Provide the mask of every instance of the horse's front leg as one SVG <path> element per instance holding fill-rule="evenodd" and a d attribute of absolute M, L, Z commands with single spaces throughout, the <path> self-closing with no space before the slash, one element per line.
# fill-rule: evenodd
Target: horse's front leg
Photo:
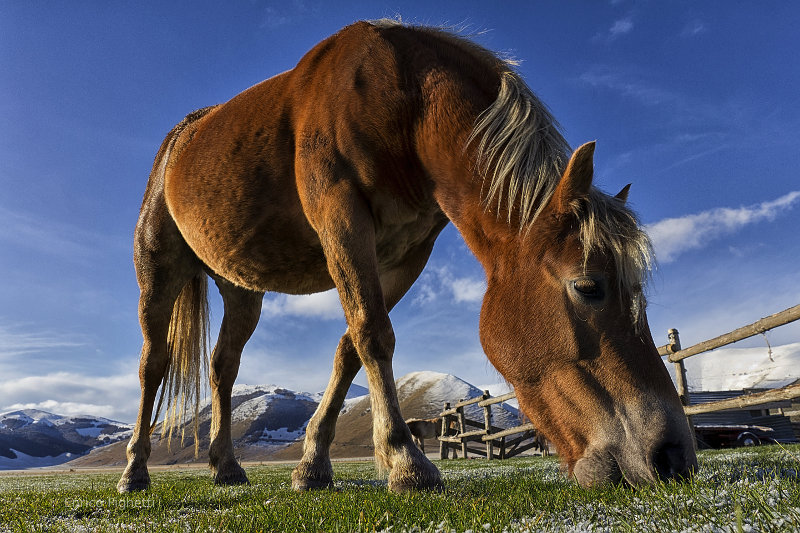
<path fill-rule="evenodd" d="M 209 463 L 213 473 L 215 483 L 219 485 L 232 485 L 249 483 L 246 474 L 235 458 L 231 432 L 231 399 L 232 389 L 238 372 L 242 350 L 255 329 L 259 320 L 263 293 L 255 292 L 240 288 L 219 278 L 214 278 L 224 301 L 224 314 L 217 343 L 212 355 L 210 369 L 210 379 L 212 398 L 212 409 L 211 440 L 209 452 Z"/>
<path fill-rule="evenodd" d="M 330 274 L 337 287 L 348 324 L 353 345 L 365 369 L 369 385 L 373 420 L 373 437 L 378 465 L 390 470 L 389 489 L 395 491 L 441 487 L 440 473 L 414 443 L 400 410 L 391 366 L 395 339 L 378 271 L 374 225 L 371 213 L 359 193 L 345 182 L 339 182 L 335 189 L 320 199 L 312 221 L 318 232 L 326 257 Z M 394 280 L 384 280 L 387 285 L 400 283 Z"/>

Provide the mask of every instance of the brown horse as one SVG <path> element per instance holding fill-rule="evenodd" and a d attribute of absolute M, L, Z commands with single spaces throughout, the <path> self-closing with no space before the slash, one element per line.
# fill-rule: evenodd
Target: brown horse
<path fill-rule="evenodd" d="M 395 338 L 388 314 L 420 275 L 439 232 L 451 220 L 485 269 L 488 286 L 481 313 L 480 338 L 488 358 L 516 389 L 521 408 L 556 446 L 570 473 L 584 486 L 623 478 L 635 484 L 687 474 L 697 463 L 679 399 L 650 336 L 644 313 L 643 289 L 650 258 L 650 243 L 625 203 L 626 191 L 613 198 L 592 187 L 594 144 L 585 144 L 569 158 L 569 148 L 547 110 L 509 65 L 481 47 L 446 32 L 382 21 L 355 23 L 317 45 L 293 69 L 258 84 L 225 103 L 192 113 L 169 133 L 155 159 L 135 233 L 135 264 L 140 291 L 139 315 L 144 339 L 139 371 L 142 393 L 137 423 L 127 451 L 129 463 L 117 487 L 123 492 L 148 487 L 151 421 L 159 386 L 168 399 L 168 422 L 198 401 L 206 319 L 205 289 L 208 275 L 216 282 L 224 302 L 224 318 L 210 361 L 212 414 L 210 464 L 217 484 L 247 483 L 247 476 L 235 459 L 231 436 L 231 394 L 243 347 L 257 325 L 265 291 L 301 294 L 337 288 L 348 325 L 336 351 L 329 386 L 307 428 L 303 458 L 292 473 L 293 487 L 301 490 L 332 485 L 329 451 L 338 414 L 351 381 L 363 364 L 370 387 L 376 458 L 389 472 L 389 490 L 440 487 L 440 474 L 415 445 L 399 409 L 391 364 Z"/>
<path fill-rule="evenodd" d="M 409 430 L 415 443 L 423 453 L 425 452 L 424 443 L 425 439 L 435 439 L 439 434 L 441 419 L 440 417 L 438 418 L 424 419 L 409 419 L 405 421 L 409 428 Z"/>

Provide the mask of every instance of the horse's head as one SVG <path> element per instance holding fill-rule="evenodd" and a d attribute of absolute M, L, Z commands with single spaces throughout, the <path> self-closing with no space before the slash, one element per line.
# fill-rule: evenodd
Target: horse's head
<path fill-rule="evenodd" d="M 624 206 L 628 188 L 612 199 L 592 187 L 594 143 L 576 149 L 547 207 L 537 217 L 532 226 L 497 252 L 494 268 L 487 269 L 488 286 L 481 314 L 481 341 L 492 363 L 515 387 L 520 406 L 537 428 L 556 446 L 570 472 L 584 486 L 623 479 L 633 484 L 688 475 L 697 466 L 693 443 L 679 398 L 651 337 L 645 316 L 643 286 L 650 265 L 650 243 L 631 211 Z"/>

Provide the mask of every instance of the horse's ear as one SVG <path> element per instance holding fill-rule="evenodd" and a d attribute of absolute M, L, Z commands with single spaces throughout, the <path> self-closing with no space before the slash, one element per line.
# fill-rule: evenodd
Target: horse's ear
<path fill-rule="evenodd" d="M 593 156 L 596 142 L 592 141 L 581 146 L 574 151 L 557 187 L 553 199 L 559 212 L 569 211 L 571 202 L 575 199 L 587 196 L 591 188 L 593 176 Z"/>
<path fill-rule="evenodd" d="M 621 191 L 614 197 L 619 200 L 624 204 L 627 202 L 628 197 L 631 184 L 629 183 L 621 189 Z"/>

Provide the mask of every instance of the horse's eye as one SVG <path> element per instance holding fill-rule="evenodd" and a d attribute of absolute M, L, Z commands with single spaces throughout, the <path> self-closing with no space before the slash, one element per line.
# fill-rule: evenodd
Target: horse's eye
<path fill-rule="evenodd" d="M 594 300 L 604 298 L 604 292 L 602 283 L 591 278 L 581 278 L 573 282 L 574 289 L 581 295 Z"/>

